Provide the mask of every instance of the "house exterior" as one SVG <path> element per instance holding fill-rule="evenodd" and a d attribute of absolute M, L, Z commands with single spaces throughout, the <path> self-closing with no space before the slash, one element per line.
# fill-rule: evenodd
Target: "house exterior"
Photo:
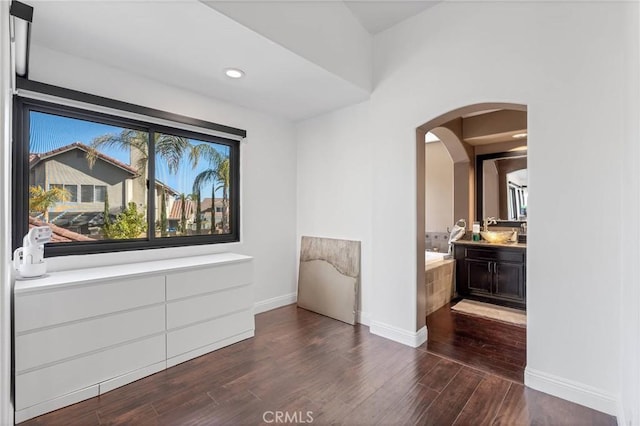
<path fill-rule="evenodd" d="M 36 227 L 45 226 L 49 226 L 52 231 L 51 242 L 54 243 L 82 241 L 95 241 L 95 238 L 75 232 L 65 228 L 55 225 L 51 223 L 47 223 L 34 218 L 30 216 L 29 219 L 29 229 Z"/>
<path fill-rule="evenodd" d="M 171 201 L 170 208 L 167 209 L 168 213 L 167 217 L 170 230 L 179 229 L 180 223 L 182 216 L 182 200 L 176 195 Z M 211 218 L 212 198 L 204 198 L 201 203 L 201 212 L 200 217 L 202 230 L 207 230 L 211 229 Z M 187 228 L 195 232 L 196 229 L 196 212 L 197 208 L 195 200 L 186 199 L 185 206 L 185 213 Z M 223 215 L 223 201 L 220 197 L 215 199 L 215 223 L 218 224 L 222 221 Z"/>
<path fill-rule="evenodd" d="M 88 156 L 92 151 L 91 147 L 80 142 L 75 142 L 48 152 L 31 154 L 29 160 L 29 178 L 31 186 L 39 186 L 47 191 L 57 186 L 66 190 L 69 198 L 53 205 L 48 211 L 48 219 L 51 224 L 71 231 L 77 235 L 90 235 L 95 239 L 100 238 L 100 231 L 103 221 L 105 203 L 108 199 L 110 215 L 114 216 L 123 210 L 130 202 L 134 202 L 142 211 L 147 204 L 145 186 L 145 178 L 135 168 L 101 152 L 96 152 L 93 164 L 88 161 Z M 172 210 L 177 191 L 161 182 L 157 182 L 154 192 L 156 200 L 156 212 L 159 212 L 162 190 L 166 195 L 167 211 Z M 33 213 L 36 218 L 41 219 L 42 213 Z"/>
<path fill-rule="evenodd" d="M 119 211 L 129 202 L 141 203 L 145 201 L 133 195 L 134 180 L 139 177 L 136 169 L 98 151 L 94 165 L 90 165 L 87 157 L 91 151 L 90 147 L 80 142 L 76 142 L 42 154 L 30 154 L 30 185 L 36 185 L 48 190 L 55 186 L 64 187 L 69 193 L 70 197 L 69 201 L 58 203 L 49 211 L 54 214 L 68 210 L 79 211 L 101 211 L 104 207 L 104 203 L 107 195 L 110 207 L 114 211 Z"/>

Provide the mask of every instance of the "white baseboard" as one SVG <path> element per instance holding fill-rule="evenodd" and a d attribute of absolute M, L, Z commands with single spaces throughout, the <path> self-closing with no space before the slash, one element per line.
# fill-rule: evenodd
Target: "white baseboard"
<path fill-rule="evenodd" d="M 357 313 L 357 317 L 356 322 L 366 326 L 370 326 L 370 316 L 368 312 L 358 311 Z"/>
<path fill-rule="evenodd" d="M 414 348 L 423 344 L 427 339 L 427 330 L 426 325 L 416 332 L 409 331 L 387 324 L 373 320 L 370 320 L 370 332 L 380 336 Z"/>
<path fill-rule="evenodd" d="M 614 416 L 618 415 L 621 408 L 617 398 L 613 395 L 591 386 L 576 382 L 557 376 L 526 367 L 524 377 L 525 385 L 533 389 L 579 404 L 605 413 Z"/>
<path fill-rule="evenodd" d="M 167 359 L 166 363 L 166 367 L 169 368 L 200 356 L 214 351 L 241 341 L 255 336 L 255 329 L 253 328 L 240 333 L 226 338 L 211 344 L 207 345 L 177 356 Z"/>
<path fill-rule="evenodd" d="M 269 311 L 284 306 L 298 302 L 297 301 L 297 293 L 292 293 L 280 296 L 257 302 L 254 305 L 254 314 L 257 314 Z M 370 316 L 368 312 L 358 311 L 357 314 L 356 322 L 370 327 Z"/>
<path fill-rule="evenodd" d="M 297 293 L 295 292 L 293 293 L 287 294 L 268 299 L 254 303 L 254 314 L 258 314 L 260 313 L 269 311 L 277 308 L 291 304 L 296 303 L 297 299 Z"/>
<path fill-rule="evenodd" d="M 120 387 L 156 373 L 167 368 L 166 360 L 159 363 L 154 364 L 134 371 L 103 382 L 99 383 L 99 394 L 103 394 Z"/>
<path fill-rule="evenodd" d="M 84 389 L 78 390 L 54 399 L 37 404 L 33 406 L 22 409 L 15 412 L 15 422 L 19 423 L 41 415 L 67 406 L 99 395 L 99 385 L 96 384 Z"/>
<path fill-rule="evenodd" d="M 618 399 L 617 404 L 617 413 L 616 417 L 617 423 L 618 426 L 627 426 L 627 425 L 631 426 L 632 424 L 631 422 L 627 423 L 626 416 L 623 404 L 621 399 Z"/>

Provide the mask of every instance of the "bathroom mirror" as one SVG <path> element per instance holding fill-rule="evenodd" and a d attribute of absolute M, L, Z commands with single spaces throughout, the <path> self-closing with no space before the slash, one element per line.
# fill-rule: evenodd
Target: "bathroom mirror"
<path fill-rule="evenodd" d="M 528 183 L 527 168 L 527 156 L 526 151 L 513 151 L 480 155 L 476 156 L 476 217 L 480 222 L 483 218 L 494 217 L 499 219 L 501 226 L 517 226 L 527 220 Z"/>

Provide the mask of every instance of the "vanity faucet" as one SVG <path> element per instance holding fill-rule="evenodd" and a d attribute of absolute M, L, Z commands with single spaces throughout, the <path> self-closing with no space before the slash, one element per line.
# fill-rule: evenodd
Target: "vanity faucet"
<path fill-rule="evenodd" d="M 484 220 L 483 230 L 486 232 L 488 231 L 488 226 L 492 224 L 497 224 L 497 221 L 495 217 L 489 217 Z"/>

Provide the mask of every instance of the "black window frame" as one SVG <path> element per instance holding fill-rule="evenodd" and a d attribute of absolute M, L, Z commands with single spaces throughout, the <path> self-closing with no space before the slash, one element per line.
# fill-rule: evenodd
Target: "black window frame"
<path fill-rule="evenodd" d="M 148 148 L 149 161 L 148 166 L 149 179 L 147 183 L 147 235 L 146 239 L 85 241 L 45 244 L 45 257 L 152 249 L 238 242 L 240 237 L 240 140 L 232 139 L 153 123 L 129 118 L 22 96 L 14 94 L 13 161 L 13 222 L 12 243 L 13 249 L 20 247 L 24 235 L 28 232 L 29 162 L 29 153 L 30 113 L 34 111 L 148 132 L 150 144 Z M 149 190 L 155 182 L 155 153 L 153 141 L 155 133 L 165 133 L 205 142 L 229 146 L 230 178 L 229 198 L 230 202 L 230 232 L 226 234 L 217 234 L 163 237 L 155 237 L 155 199 L 153 190 Z M 141 107 L 139 114 L 165 119 L 172 118 L 176 124 L 193 125 L 194 120 L 200 124 L 205 122 L 161 111 L 156 114 L 149 114 L 150 109 Z M 47 85 L 40 85 L 54 88 L 59 98 L 61 93 L 70 93 L 69 99 L 76 99 L 82 93 Z M 92 104 L 111 108 L 120 102 L 107 99 L 108 103 L 86 102 Z M 136 112 L 133 104 L 122 103 L 122 112 Z M 215 123 L 208 123 L 216 130 L 221 127 L 229 128 Z M 88 100 L 105 99 L 85 94 Z M 246 135 L 245 131 L 239 129 L 235 130 Z M 205 133 L 208 127 L 201 126 Z"/>

